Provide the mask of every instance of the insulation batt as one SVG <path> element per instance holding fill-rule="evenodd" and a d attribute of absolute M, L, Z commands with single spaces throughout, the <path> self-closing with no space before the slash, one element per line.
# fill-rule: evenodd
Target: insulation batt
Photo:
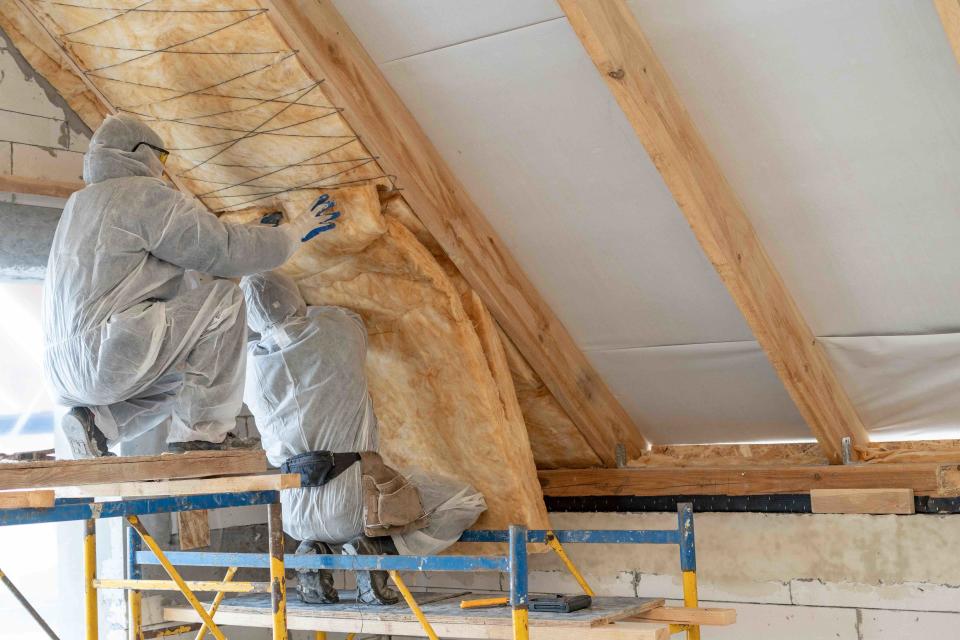
<path fill-rule="evenodd" d="M 328 306 L 307 308 L 292 279 L 273 272 L 244 278 L 240 283 L 247 303 L 247 325 L 261 336 L 249 344 L 245 398 L 256 420 L 269 461 L 276 467 L 294 455 L 321 450 L 339 453 L 378 450 L 378 423 L 368 391 L 364 366 L 367 349 L 367 334 L 361 318 L 345 308 Z M 337 544 L 347 542 L 363 533 L 363 511 L 360 463 L 356 463 L 324 486 L 283 491 L 284 530 L 295 538 Z M 419 472 L 411 479 L 420 491 L 430 518 L 426 529 L 392 537 L 400 553 L 433 555 L 451 546 L 486 507 L 482 496 L 464 483 Z"/>
<path fill-rule="evenodd" d="M 493 372 L 473 318 L 469 315 L 451 278 L 413 233 L 395 219 L 383 216 L 375 185 L 327 190 L 342 212 L 336 230 L 322 234 L 294 255 L 281 271 L 294 280 L 307 305 L 314 307 L 334 306 L 347 308 L 361 317 L 369 334 L 366 359 L 366 378 L 379 426 L 380 451 L 387 462 L 419 484 L 417 469 L 469 484 L 484 496 L 488 509 L 476 523 L 479 528 L 505 528 L 513 523 L 525 523 L 532 528 L 549 526 L 526 430 L 522 420 L 508 417 L 508 402 L 517 403 L 500 384 L 506 368 Z M 311 190 L 279 195 L 269 206 L 225 215 L 234 222 L 253 222 L 274 207 L 294 216 L 307 209 L 320 192 Z M 434 492 L 420 485 L 426 508 Z"/>

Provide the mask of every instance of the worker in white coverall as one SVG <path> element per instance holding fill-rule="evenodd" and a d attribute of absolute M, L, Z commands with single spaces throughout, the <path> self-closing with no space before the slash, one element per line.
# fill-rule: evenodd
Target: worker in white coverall
<path fill-rule="evenodd" d="M 59 222 L 50 254 L 44 289 L 43 314 L 45 374 L 58 402 L 73 408 L 60 425 L 75 458 L 105 456 L 109 445 L 141 435 L 172 417 L 167 447 L 173 451 L 232 447 L 235 438 L 226 439 L 242 404 L 246 333 L 243 296 L 235 283 L 217 278 L 188 291 L 183 282 L 186 269 L 220 278 L 237 277 L 280 266 L 302 243 L 330 225 L 308 213 L 283 226 L 224 224 L 195 200 L 168 186 L 161 178 L 167 153 L 159 136 L 135 117 L 109 116 L 94 134 L 84 161 L 83 175 L 86 187 L 70 196 Z M 328 200 L 313 213 L 327 215 Z"/>
<path fill-rule="evenodd" d="M 378 422 L 368 390 L 364 366 L 368 335 L 360 317 L 347 309 L 331 306 L 306 306 L 293 280 L 274 272 L 244 277 L 240 285 L 246 300 L 248 326 L 260 336 L 249 343 L 245 399 L 255 419 L 269 462 L 287 472 L 300 473 L 303 488 L 282 491 L 284 531 L 302 542 L 296 553 L 332 553 L 340 544 L 345 554 L 435 554 L 452 545 L 486 508 L 483 497 L 471 487 L 459 481 L 416 472 L 402 476 L 382 463 L 378 455 Z M 330 571 L 299 571 L 299 597 L 309 603 L 331 603 L 339 601 Z M 398 601 L 398 596 L 387 584 L 385 572 L 357 572 L 358 600 L 368 604 L 390 604 Z M 389 504 L 390 498 L 406 493 L 416 504 L 410 513 Z"/>

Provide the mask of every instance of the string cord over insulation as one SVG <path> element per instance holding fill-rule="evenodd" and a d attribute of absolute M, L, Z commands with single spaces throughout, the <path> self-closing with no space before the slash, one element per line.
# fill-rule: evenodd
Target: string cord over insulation
<path fill-rule="evenodd" d="M 395 176 L 385 174 L 377 163 L 378 158 L 366 151 L 359 137 L 352 132 L 342 135 L 298 132 L 313 123 L 340 116 L 344 109 L 328 104 L 318 104 L 308 98 L 325 80 L 320 79 L 308 85 L 280 94 L 265 97 L 255 92 L 256 78 L 290 71 L 283 65 L 296 64 L 296 50 L 203 49 L 203 41 L 217 34 L 257 20 L 266 20 L 268 9 L 260 7 L 222 8 L 196 8 L 189 6 L 155 8 L 149 0 L 128 8 L 52 0 L 29 0 L 34 5 L 87 10 L 94 14 L 90 24 L 59 34 L 52 33 L 28 3 L 27 8 L 69 55 L 77 59 L 76 48 L 100 49 L 135 54 L 127 58 L 92 68 L 79 70 L 96 90 L 105 96 L 104 87 L 114 83 L 165 92 L 171 95 L 138 104 L 115 106 L 116 111 L 134 115 L 148 122 L 164 123 L 173 126 L 238 134 L 218 142 L 168 149 L 186 165 L 176 176 L 215 187 L 195 195 L 205 204 L 218 200 L 217 214 L 290 192 L 355 184 L 385 178 L 394 186 Z M 94 41 L 100 28 L 114 21 L 129 20 L 139 14 L 214 14 L 235 16 L 225 24 L 155 48 L 121 46 Z M 124 66 L 145 62 L 154 56 L 228 56 L 238 60 L 252 60 L 252 67 L 199 87 L 185 88 L 146 83 L 120 76 Z M 237 146 L 262 136 L 286 138 L 308 142 L 329 139 L 333 144 L 307 154 L 301 159 L 287 164 L 263 162 L 263 158 L 247 161 L 252 153 L 231 153 Z M 248 128 L 203 122 L 216 117 L 243 113 L 272 106 L 280 107 Z M 241 107 L 230 103 L 229 108 L 183 113 L 184 100 L 191 97 L 241 101 Z M 199 173 L 205 169 L 223 168 L 243 170 L 254 175 L 231 181 Z M 281 115 L 294 109 L 311 115 L 291 124 L 270 127 Z M 177 106 L 177 117 L 165 117 L 156 113 L 161 105 Z M 371 175 L 359 178 L 354 173 L 372 164 L 377 170 Z M 353 145 L 359 152 L 344 157 L 330 155 Z M 321 172 L 331 168 L 331 172 L 305 181 L 303 171 Z M 256 64 L 266 56 L 273 57 L 269 62 Z M 102 12 L 113 13 L 105 17 L 94 15 Z M 196 152 L 211 151 L 200 157 Z M 260 182 L 266 178 L 274 178 L 268 183 Z"/>

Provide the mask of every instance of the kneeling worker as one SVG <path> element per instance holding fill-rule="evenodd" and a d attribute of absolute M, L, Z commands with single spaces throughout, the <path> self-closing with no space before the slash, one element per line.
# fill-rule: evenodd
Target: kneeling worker
<path fill-rule="evenodd" d="M 302 543 L 296 553 L 332 553 L 340 544 L 344 554 L 362 555 L 394 553 L 421 555 L 438 553 L 455 542 L 486 508 L 482 495 L 459 481 L 417 474 L 406 478 L 384 464 L 378 453 L 378 424 L 369 393 L 364 369 L 368 337 L 361 318 L 347 309 L 331 306 L 307 307 L 293 280 L 275 272 L 244 277 L 240 285 L 246 300 L 248 326 L 261 337 L 249 344 L 245 400 L 255 418 L 269 461 L 286 472 L 300 474 L 304 488 L 283 491 L 284 530 Z M 330 571 L 300 571 L 298 591 L 302 600 L 313 603 L 333 603 L 339 600 Z M 400 596 L 387 585 L 386 571 L 357 572 L 358 600 L 368 604 L 394 604 Z"/>
<path fill-rule="evenodd" d="M 170 450 L 230 448 L 226 435 L 233 427 L 242 402 L 246 334 L 242 295 L 235 283 L 220 278 L 189 290 L 183 284 L 186 269 L 221 278 L 237 277 L 281 266 L 302 243 L 330 226 L 308 213 L 281 227 L 224 224 L 192 198 L 168 186 L 161 177 L 168 154 L 160 137 L 135 117 L 109 115 L 91 139 L 83 170 L 86 187 L 70 196 L 56 230 L 48 264 L 43 300 L 44 372 L 58 402 L 73 408 L 59 425 L 75 458 L 105 456 L 109 445 L 136 437 L 173 417 L 168 438 Z M 316 215 L 325 214 L 328 201 Z"/>

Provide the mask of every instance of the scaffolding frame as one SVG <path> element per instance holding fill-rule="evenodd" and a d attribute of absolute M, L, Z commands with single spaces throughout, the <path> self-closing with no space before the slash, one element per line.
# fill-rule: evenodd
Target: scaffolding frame
<path fill-rule="evenodd" d="M 509 552 L 504 556 L 365 556 L 311 555 L 284 557 L 280 491 L 272 490 L 140 498 L 97 503 L 93 498 L 58 498 L 51 509 L 20 508 L 0 510 L 0 526 L 72 521 L 85 521 L 83 548 L 86 640 L 98 640 L 97 590 L 119 588 L 129 591 L 128 605 L 130 640 L 144 640 L 141 603 L 142 590 L 179 590 L 203 621 L 197 639 L 209 632 L 218 640 L 226 640 L 213 618 L 226 592 L 267 592 L 271 593 L 273 640 L 287 640 L 287 593 L 284 573 L 287 568 L 359 571 L 386 570 L 423 628 L 426 637 L 438 638 L 398 572 L 501 572 L 509 575 L 509 605 L 512 610 L 513 640 L 529 640 L 527 544 L 545 544 L 555 552 L 588 595 L 593 591 L 564 551 L 563 544 L 678 544 L 685 607 L 698 607 L 694 522 L 692 503 L 680 503 L 677 508 L 678 528 L 645 530 L 528 530 L 524 525 L 512 525 L 506 530 L 476 530 L 463 533 L 460 542 L 507 543 Z M 268 509 L 269 544 L 267 553 L 187 552 L 163 551 L 138 519 L 144 515 L 264 504 Z M 97 579 L 96 520 L 119 517 L 127 520 L 127 556 L 124 580 Z M 222 582 L 190 582 L 183 580 L 175 566 L 217 567 L 227 570 Z M 266 584 L 232 580 L 238 568 L 270 569 L 270 582 Z M 166 571 L 171 581 L 143 580 L 141 566 L 161 565 Z M 699 625 L 670 625 L 670 634 L 686 632 L 688 640 L 700 640 Z M 208 611 L 195 595 L 197 590 L 218 592 Z M 26 608 L 43 627 L 42 618 L 26 603 Z"/>

